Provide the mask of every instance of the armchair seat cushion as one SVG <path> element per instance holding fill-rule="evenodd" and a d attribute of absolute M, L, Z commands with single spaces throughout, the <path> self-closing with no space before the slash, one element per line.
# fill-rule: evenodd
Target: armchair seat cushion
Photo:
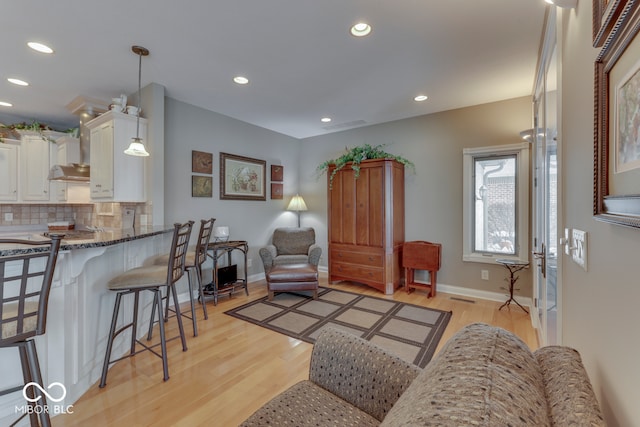
<path fill-rule="evenodd" d="M 241 425 L 243 427 L 272 425 L 277 426 L 359 426 L 378 426 L 380 422 L 368 414 L 330 392 L 310 381 L 306 380 L 298 383 L 268 402 Z"/>

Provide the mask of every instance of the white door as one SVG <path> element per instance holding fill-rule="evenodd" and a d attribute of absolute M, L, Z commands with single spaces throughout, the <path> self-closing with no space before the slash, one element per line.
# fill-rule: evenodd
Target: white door
<path fill-rule="evenodd" d="M 555 10 L 549 17 L 541 61 L 541 67 L 538 73 L 535 95 L 533 145 L 533 230 L 534 280 L 539 338 L 541 345 L 551 345 L 560 343 L 560 321 L 558 260 L 558 188 L 559 169 L 558 154 L 558 138 L 557 55 L 555 29 Z"/>

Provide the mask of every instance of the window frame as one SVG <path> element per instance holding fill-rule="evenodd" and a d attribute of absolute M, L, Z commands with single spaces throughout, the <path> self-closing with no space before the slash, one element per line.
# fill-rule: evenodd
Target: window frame
<path fill-rule="evenodd" d="M 463 149 L 463 261 L 472 262 L 495 264 L 497 259 L 508 259 L 523 262 L 529 262 L 529 183 L 530 179 L 529 154 L 530 146 L 527 142 L 523 143 Z M 492 156 L 501 157 L 515 154 L 516 158 L 516 225 L 515 254 L 496 253 L 475 251 L 474 246 L 475 218 L 475 195 L 474 170 L 476 158 L 488 158 Z"/>

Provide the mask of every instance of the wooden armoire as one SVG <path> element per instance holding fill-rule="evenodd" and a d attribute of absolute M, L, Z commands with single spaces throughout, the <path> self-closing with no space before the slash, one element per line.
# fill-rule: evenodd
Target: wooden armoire
<path fill-rule="evenodd" d="M 403 272 L 402 265 L 402 248 L 404 241 L 404 165 L 394 160 L 385 159 L 362 161 L 358 178 L 350 163 L 337 172 L 331 182 L 331 176 L 335 168 L 331 166 L 328 171 L 328 229 L 329 251 L 329 283 L 345 280 L 366 284 L 387 294 L 392 294 L 401 284 Z"/>

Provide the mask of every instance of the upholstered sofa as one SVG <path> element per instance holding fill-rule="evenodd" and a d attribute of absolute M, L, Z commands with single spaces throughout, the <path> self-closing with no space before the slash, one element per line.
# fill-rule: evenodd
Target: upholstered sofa
<path fill-rule="evenodd" d="M 556 346 L 544 347 L 532 353 L 522 341 L 510 332 L 478 322 L 464 328 L 451 338 L 426 368 L 421 369 L 354 335 L 328 327 L 319 335 L 312 352 L 309 379 L 296 384 L 267 403 L 244 422 L 241 426 L 327 426 L 570 426 L 605 426 L 604 421 L 586 372 L 577 351 L 567 347 Z"/>
<path fill-rule="evenodd" d="M 263 262 L 264 269 L 266 274 L 274 265 L 293 264 L 310 264 L 316 266 L 318 265 L 322 252 L 321 247 L 315 243 L 315 233 L 314 229 L 309 227 L 303 228 L 285 227 L 287 228 L 276 228 L 273 234 L 271 244 L 264 247 L 259 250 L 259 254 Z"/>

